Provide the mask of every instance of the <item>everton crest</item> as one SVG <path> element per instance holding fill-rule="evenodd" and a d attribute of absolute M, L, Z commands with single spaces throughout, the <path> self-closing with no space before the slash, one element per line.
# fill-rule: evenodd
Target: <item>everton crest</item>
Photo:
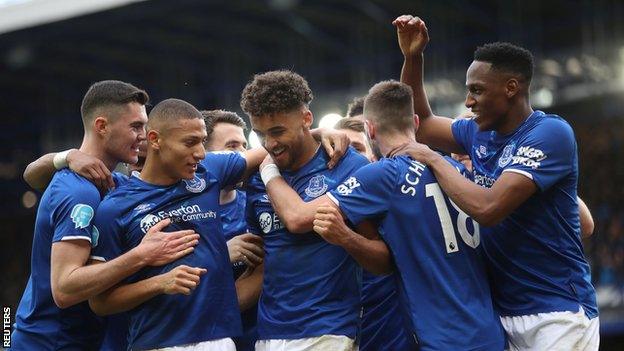
<path fill-rule="evenodd" d="M 205 188 L 206 187 L 206 183 L 204 179 L 200 178 L 196 175 L 192 180 L 183 179 L 184 184 L 185 182 L 186 188 L 187 190 L 194 193 L 198 193 L 202 192 Z"/>
<path fill-rule="evenodd" d="M 305 190 L 305 194 L 309 197 L 314 198 L 318 197 L 324 194 L 328 190 L 328 186 L 325 182 L 325 175 L 318 175 L 311 178 L 308 186 Z"/>
<path fill-rule="evenodd" d="M 509 163 L 512 159 L 512 155 L 513 149 L 515 145 L 511 144 L 504 147 L 502 154 L 498 161 L 498 165 L 502 168 L 509 164 Z"/>

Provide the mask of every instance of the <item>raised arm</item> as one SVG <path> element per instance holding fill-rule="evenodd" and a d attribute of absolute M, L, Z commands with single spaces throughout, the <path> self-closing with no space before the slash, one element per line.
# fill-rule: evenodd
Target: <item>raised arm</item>
<path fill-rule="evenodd" d="M 425 24 L 420 18 L 409 15 L 402 15 L 393 21 L 393 25 L 396 27 L 399 46 L 404 57 L 404 61 L 400 78 L 402 82 L 410 86 L 413 91 L 414 106 L 415 112 L 420 118 L 420 124 L 416 136 L 419 141 L 439 150 L 456 153 L 466 153 L 455 141 L 451 129 L 452 119 L 434 115 L 429 104 L 424 86 L 424 63 L 423 52 L 429 40 L 428 30 Z"/>
<path fill-rule="evenodd" d="M 90 256 L 91 246 L 88 240 L 72 240 L 53 242 L 51 254 L 51 284 L 53 299 L 60 308 L 66 308 L 83 301 L 103 292 L 140 269 L 149 265 L 157 266 L 171 262 L 192 252 L 200 236 L 191 230 L 186 230 L 174 232 L 161 232 L 170 222 L 169 218 L 160 222 L 153 226 L 144 237 L 140 245 L 126 253 L 114 259 L 101 264 L 93 265 L 86 265 Z"/>
<path fill-rule="evenodd" d="M 89 299 L 89 304 L 92 310 L 98 315 L 102 316 L 124 312 L 133 309 L 148 300 L 158 295 L 165 294 L 173 295 L 178 294 L 190 295 L 193 290 L 197 287 L 200 281 L 200 276 L 206 272 L 206 269 L 195 267 L 191 267 L 184 265 L 180 265 L 168 272 L 142 280 L 138 282 L 130 284 L 119 285 Z M 98 261 L 92 261 L 93 263 L 98 264 Z"/>

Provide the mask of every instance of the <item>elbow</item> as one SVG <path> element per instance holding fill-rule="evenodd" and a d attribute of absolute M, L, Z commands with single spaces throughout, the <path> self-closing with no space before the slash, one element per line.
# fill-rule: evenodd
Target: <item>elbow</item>
<path fill-rule="evenodd" d="M 36 180 L 32 175 L 32 173 L 30 169 L 30 164 L 25 170 L 23 174 L 23 178 L 26 183 L 33 189 L 38 191 L 42 191 L 45 187 L 45 186 Z"/>
<path fill-rule="evenodd" d="M 368 267 L 371 268 L 366 270 L 374 275 L 381 276 L 389 275 L 393 273 L 394 269 L 392 265 L 390 264 L 379 265 L 381 266 L 372 267 Z"/>
<path fill-rule="evenodd" d="M 594 231 L 594 224 L 593 220 L 589 220 L 591 221 L 583 222 L 581 224 L 581 235 L 583 239 L 587 238 L 593 235 Z"/>
<path fill-rule="evenodd" d="M 493 204 L 489 205 L 483 206 L 471 217 L 481 225 L 487 227 L 495 226 L 501 222 L 505 217 L 498 209 L 497 204 Z"/>
<path fill-rule="evenodd" d="M 102 317 L 112 314 L 107 311 L 107 310 L 103 308 L 102 304 L 97 301 L 95 300 L 97 299 L 90 299 L 89 302 L 89 306 L 92 311 L 97 315 Z"/>
<path fill-rule="evenodd" d="M 71 297 L 71 295 L 59 291 L 55 291 L 54 288 L 52 292 L 53 299 L 55 303 L 59 308 L 63 309 L 68 308 L 80 302 L 80 301 L 75 299 Z"/>

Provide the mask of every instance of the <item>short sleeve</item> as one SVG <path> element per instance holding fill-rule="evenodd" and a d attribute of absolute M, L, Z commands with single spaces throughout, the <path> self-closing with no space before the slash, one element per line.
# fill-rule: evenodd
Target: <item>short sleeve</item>
<path fill-rule="evenodd" d="M 513 172 L 523 174 L 534 181 L 541 191 L 545 191 L 561 179 L 569 174 L 574 168 L 576 156 L 576 143 L 572 129 L 566 122 L 558 118 L 551 117 L 534 128 L 524 137 L 517 142 L 514 155 L 508 165 L 504 167 L 503 172 Z"/>
<path fill-rule="evenodd" d="M 393 193 L 394 187 L 397 181 L 397 170 L 395 161 L 387 159 L 382 160 L 365 166 L 356 171 L 340 185 L 328 193 L 329 198 L 338 205 L 350 222 L 356 225 L 368 218 L 375 217 L 384 216 L 390 206 L 390 199 Z"/>
<path fill-rule="evenodd" d="M 94 230 L 98 235 L 98 239 L 92 247 L 90 258 L 99 261 L 109 261 L 123 254 L 124 252 L 122 242 L 123 229 L 120 224 L 120 217 L 121 215 L 114 205 L 113 201 L 105 199 L 100 206 L 95 217 L 94 226 Z"/>
<path fill-rule="evenodd" d="M 469 154 L 472 146 L 475 134 L 478 132 L 478 126 L 473 119 L 457 119 L 452 122 L 451 128 L 455 141 L 465 150 L 465 154 Z"/>
<path fill-rule="evenodd" d="M 93 221 L 95 213 L 100 201 L 100 195 L 97 188 L 85 180 L 81 182 L 70 184 L 58 183 L 50 190 L 54 192 L 52 201 L 55 205 L 51 215 L 54 228 L 54 232 L 52 241 L 56 242 L 70 240 L 86 240 L 92 243 L 93 227 Z"/>
<path fill-rule="evenodd" d="M 246 188 L 246 195 L 245 218 L 247 224 L 247 228 L 250 233 L 258 235 L 262 235 L 263 233 L 257 221 L 256 216 L 256 206 L 260 200 L 260 197 L 266 196 L 266 193 L 260 191 L 260 184 L 262 184 L 258 172 L 254 176 L 250 177 L 248 186 Z"/>
<path fill-rule="evenodd" d="M 239 153 L 231 151 L 219 151 L 217 152 L 211 152 L 207 153 L 205 159 L 201 161 L 202 165 L 211 173 L 217 177 L 221 188 L 232 186 L 240 182 L 246 169 L 246 159 Z"/>

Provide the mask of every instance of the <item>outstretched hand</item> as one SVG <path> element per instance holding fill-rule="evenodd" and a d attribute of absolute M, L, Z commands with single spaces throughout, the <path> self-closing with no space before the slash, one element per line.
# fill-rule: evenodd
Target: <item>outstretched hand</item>
<path fill-rule="evenodd" d="M 397 28 L 398 43 L 402 53 L 405 57 L 418 55 L 422 54 L 429 40 L 428 30 L 423 20 L 418 17 L 415 17 L 411 15 L 401 15 L 391 23 Z"/>

